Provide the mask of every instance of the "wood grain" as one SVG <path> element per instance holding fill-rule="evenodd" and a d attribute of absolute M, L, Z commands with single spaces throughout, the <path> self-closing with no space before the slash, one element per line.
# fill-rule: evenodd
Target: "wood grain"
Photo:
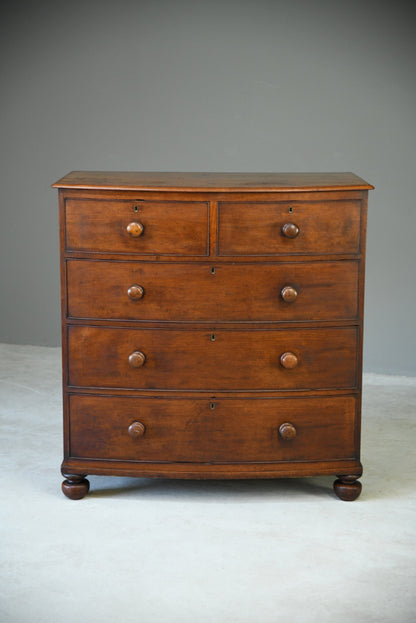
<path fill-rule="evenodd" d="M 95 252 L 104 251 L 118 253 L 189 255 L 208 255 L 208 204 L 204 202 L 188 202 L 184 201 L 170 202 L 140 202 L 128 200 L 83 200 L 67 199 L 65 204 L 66 220 L 66 249 L 73 250 Z M 143 231 L 140 236 L 131 236 L 128 230 L 133 218 L 140 221 Z"/>
<path fill-rule="evenodd" d="M 262 264 L 198 264 L 147 262 L 131 262 L 67 260 L 68 316 L 72 318 L 183 322 L 196 321 L 209 322 L 258 321 L 343 320 L 357 318 L 358 262 L 325 262 Z M 282 289 L 289 286 L 296 288 L 296 302 L 286 302 L 281 293 Z M 128 290 L 139 285 L 145 293 L 135 295 Z"/>
<path fill-rule="evenodd" d="M 245 256 L 256 255 L 358 253 L 360 241 L 360 202 L 347 200 L 335 202 L 291 202 L 247 203 L 223 202 L 219 204 L 219 215 L 218 254 L 224 256 L 240 255 Z M 293 239 L 283 235 L 282 228 L 289 223 L 299 228 L 299 232 Z M 293 207 L 293 213 L 288 213 L 289 207 Z"/>
<path fill-rule="evenodd" d="M 56 182 L 52 186 L 56 188 L 104 189 L 122 190 L 124 189 L 137 190 L 193 191 L 210 190 L 218 192 L 223 191 L 269 191 L 278 192 L 290 188 L 292 192 L 310 190 L 315 191 L 337 189 L 343 190 L 354 189 L 360 189 L 367 190 L 373 187 L 355 174 L 347 172 L 323 173 L 215 173 L 202 172 L 197 173 L 185 172 L 125 172 L 103 171 L 73 171 Z"/>
<path fill-rule="evenodd" d="M 356 351 L 358 335 L 355 327 L 342 328 L 265 330 L 212 330 L 124 329 L 84 326 L 70 326 L 69 331 L 69 385 L 76 386 L 169 390 L 169 389 L 226 391 L 247 389 L 260 390 L 338 388 L 356 388 Z M 287 351 L 294 353 L 298 360 L 297 368 L 288 370 L 280 364 L 280 356 Z M 129 364 L 129 355 L 135 350 L 143 352 L 147 360 L 140 369 L 133 369 Z"/>
<path fill-rule="evenodd" d="M 215 399 L 215 409 L 210 409 L 211 401 L 202 399 L 190 399 L 107 397 L 72 395 L 70 400 L 71 455 L 74 457 L 140 461 L 206 461 L 215 462 L 319 460 L 326 459 L 336 460 L 354 458 L 354 426 L 356 415 L 356 400 L 352 397 L 329 397 L 321 399 L 310 398 L 246 400 L 238 399 Z M 279 436 L 279 427 L 289 420 L 296 427 L 297 437 L 288 441 Z M 136 421 L 138 416 L 145 433 L 139 437 L 130 437 L 129 428 Z"/>

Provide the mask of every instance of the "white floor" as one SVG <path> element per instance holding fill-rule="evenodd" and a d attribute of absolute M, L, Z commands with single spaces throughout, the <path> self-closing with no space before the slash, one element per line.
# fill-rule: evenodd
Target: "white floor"
<path fill-rule="evenodd" d="M 0 623 L 131 623 L 306 623 L 415 622 L 416 616 L 416 515 L 415 511 L 416 379 L 365 376 L 362 459 L 364 465 L 363 494 L 353 503 L 340 502 L 332 492 L 333 478 L 263 481 L 173 481 L 90 477 L 91 493 L 82 501 L 70 501 L 60 492 L 61 432 L 60 349 L 0 344 L 1 482 L 1 536 Z"/>

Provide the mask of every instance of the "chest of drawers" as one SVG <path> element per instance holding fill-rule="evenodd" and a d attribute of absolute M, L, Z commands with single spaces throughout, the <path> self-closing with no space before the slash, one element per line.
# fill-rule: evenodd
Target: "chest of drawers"
<path fill-rule="evenodd" d="M 88 474 L 172 478 L 268 478 L 337 475 L 333 488 L 340 499 L 354 500 L 361 492 L 360 433 L 365 239 L 368 183 L 351 173 L 271 174 L 73 172 L 52 185 L 59 189 L 60 218 L 64 423 L 63 493 L 72 499 L 80 499 L 89 491 Z"/>

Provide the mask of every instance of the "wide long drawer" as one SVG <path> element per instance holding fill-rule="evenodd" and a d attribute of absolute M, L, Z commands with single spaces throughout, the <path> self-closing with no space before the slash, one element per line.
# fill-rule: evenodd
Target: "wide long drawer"
<path fill-rule="evenodd" d="M 314 398 L 242 399 L 186 399 L 115 397 L 110 396 L 70 395 L 70 456 L 82 458 L 141 461 L 249 462 L 254 461 L 263 462 L 349 459 L 356 455 L 354 430 L 356 419 L 356 399 L 350 396 Z"/>
<path fill-rule="evenodd" d="M 286 390 L 328 388 L 353 388 L 357 382 L 357 351 L 358 327 L 313 329 L 257 330 L 212 330 L 131 329 L 82 326 L 68 326 L 68 355 L 69 385 L 84 387 L 129 388 L 137 389 L 242 390 Z"/>
<path fill-rule="evenodd" d="M 208 254 L 208 202 L 176 201 L 155 201 L 71 199 L 65 201 L 66 249 L 72 251 L 149 255 L 189 255 L 202 256 Z"/>
<path fill-rule="evenodd" d="M 68 301 L 67 307 L 68 317 L 87 318 L 168 321 L 266 321 L 335 320 L 356 318 L 358 313 L 357 305 L 358 261 L 334 262 L 310 262 L 226 264 L 209 265 L 202 263 L 197 264 L 148 262 L 68 260 L 67 267 Z"/>
<path fill-rule="evenodd" d="M 325 202 L 304 202 L 295 200 L 291 202 L 239 202 L 221 202 L 218 207 L 219 212 L 218 221 L 218 253 L 223 256 L 240 255 L 247 256 L 254 255 L 343 254 L 358 253 L 360 249 L 360 201 L 349 200 Z"/>

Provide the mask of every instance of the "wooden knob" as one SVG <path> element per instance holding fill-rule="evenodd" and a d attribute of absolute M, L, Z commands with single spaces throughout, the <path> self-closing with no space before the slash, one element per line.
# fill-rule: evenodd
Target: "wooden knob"
<path fill-rule="evenodd" d="M 279 435 L 282 439 L 287 440 L 291 440 L 295 438 L 297 433 L 294 425 L 288 422 L 284 422 L 286 423 L 281 424 L 278 430 Z"/>
<path fill-rule="evenodd" d="M 283 300 L 287 303 L 291 303 L 295 301 L 297 297 L 298 293 L 294 287 L 292 286 L 284 286 L 281 291 L 280 293 Z"/>
<path fill-rule="evenodd" d="M 146 358 L 144 354 L 142 352 L 138 351 L 133 351 L 135 352 L 131 353 L 128 360 L 131 367 L 138 368 L 143 366 L 145 362 Z"/>
<path fill-rule="evenodd" d="M 144 424 L 138 421 L 134 421 L 128 428 L 128 432 L 129 436 L 135 439 L 143 436 L 145 433 L 146 428 L 145 428 Z"/>
<path fill-rule="evenodd" d="M 282 233 L 285 237 L 290 238 L 295 238 L 299 233 L 299 229 L 297 225 L 293 223 L 285 223 L 282 227 Z"/>
<path fill-rule="evenodd" d="M 127 227 L 127 231 L 131 237 L 138 237 L 142 235 L 144 228 L 141 222 L 131 222 Z"/>
<path fill-rule="evenodd" d="M 144 294 L 144 290 L 142 286 L 135 284 L 128 288 L 127 293 L 130 299 L 133 300 L 138 300 L 142 298 Z"/>
<path fill-rule="evenodd" d="M 296 355 L 294 353 L 290 352 L 284 352 L 280 357 L 280 362 L 283 367 L 287 369 L 291 369 L 295 368 L 298 364 L 298 359 Z"/>

